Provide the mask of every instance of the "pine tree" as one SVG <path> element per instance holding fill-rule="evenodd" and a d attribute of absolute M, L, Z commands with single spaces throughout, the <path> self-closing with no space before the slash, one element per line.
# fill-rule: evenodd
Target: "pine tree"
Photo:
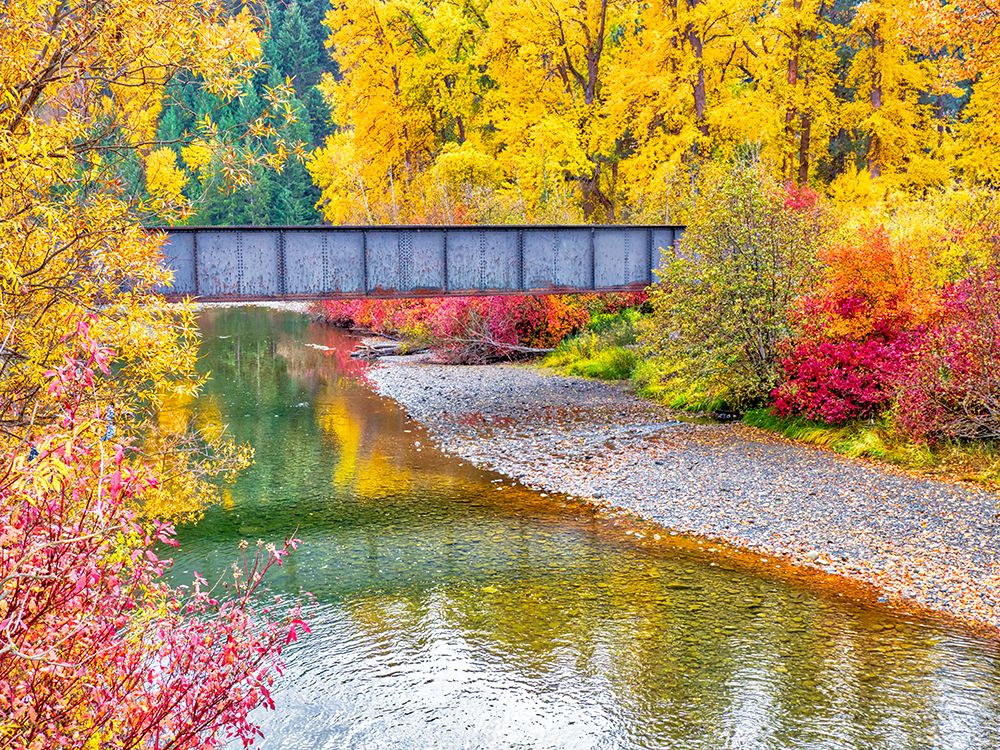
<path fill-rule="evenodd" d="M 294 0 L 287 7 L 283 15 L 280 27 L 274 36 L 276 57 L 272 61 L 273 67 L 278 70 L 283 77 L 290 77 L 294 79 L 296 92 L 300 94 L 318 83 L 322 70 L 320 62 L 323 48 L 309 28 L 305 17 L 298 3 Z"/>

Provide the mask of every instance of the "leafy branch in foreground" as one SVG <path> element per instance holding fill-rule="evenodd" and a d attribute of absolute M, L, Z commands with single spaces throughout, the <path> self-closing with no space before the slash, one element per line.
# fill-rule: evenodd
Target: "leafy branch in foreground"
<path fill-rule="evenodd" d="M 92 412 L 84 396 L 113 365 L 112 353 L 90 336 L 89 320 L 77 328 L 76 353 L 50 373 L 49 394 L 60 404 L 60 419 L 33 443 L 1 456 L 0 480 L 0 748 L 148 748 L 176 750 L 215 747 L 234 737 L 248 746 L 259 733 L 248 714 L 259 705 L 274 707 L 270 692 L 284 646 L 304 628 L 297 605 L 264 597 L 263 577 L 299 543 L 291 538 L 280 548 L 262 545 L 233 568 L 232 579 L 210 588 L 197 574 L 192 587 L 170 587 L 163 578 L 171 562 L 158 556 L 158 545 L 176 545 L 170 524 L 141 520 L 135 505 L 157 481 L 127 444 L 111 440 L 105 414 Z"/>

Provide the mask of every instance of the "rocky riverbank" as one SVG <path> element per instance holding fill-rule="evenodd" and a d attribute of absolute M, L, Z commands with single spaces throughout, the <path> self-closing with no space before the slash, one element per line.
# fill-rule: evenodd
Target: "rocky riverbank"
<path fill-rule="evenodd" d="M 1000 628 L 1000 523 L 1000 496 L 986 491 L 908 475 L 791 442 L 741 424 L 691 423 L 660 405 L 638 398 L 617 385 L 554 375 L 531 366 L 507 364 L 471 367 L 436 365 L 419 356 L 387 358 L 368 375 L 376 390 L 400 403 L 412 417 L 425 424 L 442 448 L 477 465 L 509 476 L 533 488 L 581 497 L 609 509 L 628 512 L 682 534 L 698 535 L 874 586 L 886 600 L 918 605 L 991 628 Z"/>

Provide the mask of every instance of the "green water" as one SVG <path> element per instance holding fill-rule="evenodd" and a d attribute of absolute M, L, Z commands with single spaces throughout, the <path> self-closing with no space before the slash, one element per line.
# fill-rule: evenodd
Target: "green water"
<path fill-rule="evenodd" d="M 397 407 L 358 383 L 359 366 L 345 356 L 352 345 L 342 333 L 311 325 L 302 317 L 252 308 L 204 312 L 204 366 L 214 374 L 201 400 L 187 407 L 203 422 L 218 421 L 256 449 L 256 464 L 197 525 L 182 528 L 176 574 L 222 575 L 241 538 L 277 540 L 295 531 L 305 542 L 274 582 L 277 588 L 316 595 L 307 615 L 314 632 L 287 653 L 288 672 L 277 697 L 279 709 L 259 715 L 266 737 L 260 747 L 275 749 L 686 748 L 1000 748 L 1000 658 L 990 643 L 933 623 L 912 620 L 711 562 L 711 558 L 679 550 L 649 550 L 600 519 L 554 498 L 527 492 L 439 453 Z"/>

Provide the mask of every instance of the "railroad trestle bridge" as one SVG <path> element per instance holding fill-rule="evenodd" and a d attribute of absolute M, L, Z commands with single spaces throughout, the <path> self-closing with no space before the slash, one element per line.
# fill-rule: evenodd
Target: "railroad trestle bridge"
<path fill-rule="evenodd" d="M 661 225 L 373 225 L 369 226 L 189 227 L 157 228 L 167 234 L 163 249 L 166 263 L 174 272 L 173 284 L 163 290 L 170 297 L 188 296 L 207 301 L 301 300 L 369 297 L 406 297 L 526 293 L 638 291 L 654 281 L 663 250 L 675 249 L 684 227 Z"/>

